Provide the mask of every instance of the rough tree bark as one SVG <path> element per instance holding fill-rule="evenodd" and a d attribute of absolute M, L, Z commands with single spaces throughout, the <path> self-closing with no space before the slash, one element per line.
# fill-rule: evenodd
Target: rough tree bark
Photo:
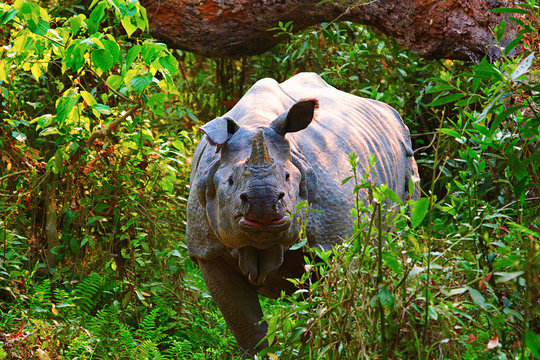
<path fill-rule="evenodd" d="M 353 21 L 373 27 L 384 33 L 397 39 L 402 45 L 416 50 L 425 58 L 445 58 L 467 60 L 477 60 L 486 55 L 493 59 L 501 55 L 496 48 L 492 30 L 505 16 L 489 11 L 494 8 L 508 6 L 504 0 L 394 0 L 351 1 L 337 0 L 318 4 L 322 0 L 142 0 L 141 2 L 147 9 L 151 33 L 172 47 L 186 50 L 206 56 L 233 57 L 261 54 L 284 39 L 274 37 L 275 31 L 268 31 L 280 22 L 293 21 L 295 31 L 323 22 L 337 19 Z M 517 29 L 508 21 L 507 38 L 511 40 Z"/>

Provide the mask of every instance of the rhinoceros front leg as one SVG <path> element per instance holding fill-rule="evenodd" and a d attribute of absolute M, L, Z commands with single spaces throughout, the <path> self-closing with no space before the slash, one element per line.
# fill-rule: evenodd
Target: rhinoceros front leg
<path fill-rule="evenodd" d="M 210 261 L 198 260 L 204 279 L 212 297 L 220 309 L 228 326 L 231 330 L 244 354 L 244 356 L 254 354 L 259 350 L 269 345 L 265 341 L 257 347 L 257 345 L 267 332 L 267 324 L 263 322 L 259 324 L 263 315 L 256 290 L 248 282 L 237 270 L 233 268 L 222 258 L 218 258 Z"/>

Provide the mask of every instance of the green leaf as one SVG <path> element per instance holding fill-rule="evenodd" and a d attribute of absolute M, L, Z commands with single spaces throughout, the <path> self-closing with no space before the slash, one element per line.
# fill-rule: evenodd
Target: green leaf
<path fill-rule="evenodd" d="M 90 15 L 89 19 L 87 19 L 88 32 L 90 36 L 91 35 L 95 34 L 98 30 L 99 25 L 102 21 L 104 17 L 107 4 L 106 2 L 100 2 L 94 9 Z"/>
<path fill-rule="evenodd" d="M 460 287 L 462 288 L 458 288 L 452 289 L 448 291 L 442 291 L 446 294 L 445 295 L 450 297 L 451 296 L 459 295 L 467 291 L 468 289 L 465 287 Z"/>
<path fill-rule="evenodd" d="M 68 21 L 70 25 L 72 35 L 76 35 L 76 34 L 79 30 L 83 24 L 85 16 L 83 14 L 79 14 L 81 15 L 71 17 Z"/>
<path fill-rule="evenodd" d="M 521 33 L 514 39 L 505 47 L 504 54 L 507 55 L 520 43 L 523 37 L 523 34 Z"/>
<path fill-rule="evenodd" d="M 141 53 L 143 61 L 148 65 L 150 65 L 152 61 L 153 61 L 164 51 L 163 47 L 157 44 L 147 41 L 145 41 L 142 47 L 142 49 Z"/>
<path fill-rule="evenodd" d="M 531 330 L 527 330 L 525 337 L 525 343 L 527 347 L 531 352 L 536 359 L 540 359 L 540 335 L 536 334 Z"/>
<path fill-rule="evenodd" d="M 82 40 L 77 39 L 69 46 L 66 52 L 66 56 L 64 60 L 67 67 L 71 68 L 72 70 L 77 71 L 84 65 L 85 61 L 84 56 L 88 48 L 86 44 L 81 41 Z"/>
<path fill-rule="evenodd" d="M 54 156 L 54 167 L 56 170 L 55 174 L 56 173 L 61 173 L 64 169 L 64 163 L 63 165 L 64 158 L 64 154 L 62 150 L 61 149 L 57 149 Z"/>
<path fill-rule="evenodd" d="M 171 143 L 176 149 L 182 151 L 182 152 L 185 151 L 185 147 L 183 142 L 179 140 L 173 140 Z"/>
<path fill-rule="evenodd" d="M 151 73 L 148 73 L 144 75 L 139 75 L 135 76 L 131 79 L 130 83 L 133 89 L 140 95 L 148 85 L 152 82 L 152 78 L 153 78 Z"/>
<path fill-rule="evenodd" d="M 379 290 L 379 300 L 382 307 L 392 306 L 394 303 L 394 298 L 387 286 L 382 286 Z"/>
<path fill-rule="evenodd" d="M 0 26 L 4 24 L 9 21 L 15 17 L 18 11 L 17 9 L 11 9 L 7 11 L 0 10 Z"/>
<path fill-rule="evenodd" d="M 507 21 L 503 20 L 494 28 L 495 36 L 497 43 L 500 43 L 501 40 L 504 35 L 506 26 L 506 22 Z"/>
<path fill-rule="evenodd" d="M 444 134 L 451 136 L 455 138 L 461 139 L 462 137 L 462 135 L 460 133 L 453 129 L 442 128 L 438 130 Z"/>
<path fill-rule="evenodd" d="M 528 72 L 533 62 L 535 53 L 533 52 L 523 60 L 518 65 L 513 73 L 512 73 L 511 77 L 512 81 L 517 79 Z"/>
<path fill-rule="evenodd" d="M 108 77 L 106 81 L 107 85 L 113 89 L 116 90 L 122 85 L 122 77 L 118 75 L 112 75 Z"/>
<path fill-rule="evenodd" d="M 125 66 L 127 70 L 128 69 L 132 66 L 131 65 L 137 56 L 140 54 L 141 50 L 142 47 L 139 45 L 135 45 L 131 47 L 131 48 L 128 52 L 126 58 L 126 62 Z"/>
<path fill-rule="evenodd" d="M 391 200 L 396 203 L 401 203 L 402 201 L 400 197 L 392 190 L 390 188 L 386 188 L 383 193 L 384 193 L 384 195 L 387 199 Z"/>
<path fill-rule="evenodd" d="M 52 115 L 50 114 L 45 114 L 41 116 L 31 121 L 33 122 L 31 123 L 36 122 L 38 123 L 37 129 L 41 128 L 43 129 L 50 125 L 55 119 L 56 118 Z"/>
<path fill-rule="evenodd" d="M 178 62 L 175 57 L 171 55 L 169 55 L 159 58 L 159 62 L 162 67 L 170 74 L 167 75 L 173 76 L 176 74 L 178 67 Z"/>
<path fill-rule="evenodd" d="M 56 108 L 57 111 L 56 118 L 59 123 L 61 123 L 66 120 L 66 119 L 69 114 L 73 109 L 77 102 L 79 97 L 78 96 L 74 96 L 72 97 L 62 97 L 57 101 Z"/>
<path fill-rule="evenodd" d="M 98 103 L 94 105 L 91 107 L 101 114 L 106 115 L 110 115 L 111 113 L 111 109 L 108 105 L 100 104 L 102 103 Z"/>
<path fill-rule="evenodd" d="M 535 239 L 540 239 L 540 234 L 520 224 L 514 223 L 509 223 L 510 226 L 514 229 L 518 231 L 528 235 Z"/>
<path fill-rule="evenodd" d="M 444 96 L 435 100 L 425 106 L 438 106 L 450 103 L 459 100 L 464 97 L 464 93 L 457 93 L 445 96 Z"/>
<path fill-rule="evenodd" d="M 168 96 L 164 93 L 156 93 L 151 96 L 148 102 L 148 104 L 151 110 L 152 111 L 158 115 L 163 116 L 165 115 L 164 102 L 166 101 L 167 97 Z"/>
<path fill-rule="evenodd" d="M 304 237 L 302 240 L 292 245 L 289 249 L 290 250 L 295 251 L 293 250 L 297 250 L 303 247 L 307 242 L 307 237 Z"/>
<path fill-rule="evenodd" d="M 432 87 L 427 90 L 427 93 L 433 93 L 445 91 L 450 90 L 454 90 L 455 88 L 455 87 L 449 84 L 440 84 Z"/>
<path fill-rule="evenodd" d="M 92 94 L 86 91 L 81 91 L 80 93 L 84 100 L 88 106 L 92 106 L 96 104 L 97 102 L 93 96 L 92 95 Z"/>
<path fill-rule="evenodd" d="M 95 65 L 99 68 L 105 72 L 109 70 L 113 67 L 114 63 L 114 58 L 110 51 L 106 49 L 97 49 L 92 52 L 92 60 Z"/>
<path fill-rule="evenodd" d="M 527 105 L 518 105 L 509 108 L 505 110 L 501 113 L 495 117 L 495 118 L 490 125 L 490 136 L 494 136 L 492 135 L 497 131 L 499 126 L 501 122 L 506 120 L 509 116 L 511 114 L 518 111 L 519 110 L 526 106 Z"/>
<path fill-rule="evenodd" d="M 527 9 L 513 8 L 495 8 L 497 9 L 493 9 L 489 10 L 492 12 L 501 13 L 513 13 L 530 14 L 530 11 L 526 10 Z"/>
<path fill-rule="evenodd" d="M 78 255 L 80 251 L 80 245 L 76 238 L 72 237 L 69 241 L 70 249 L 75 255 Z"/>
<path fill-rule="evenodd" d="M 393 253 L 386 251 L 382 252 L 382 257 L 384 261 L 384 264 L 391 268 L 395 274 L 401 274 L 403 271 L 401 264 Z"/>
<path fill-rule="evenodd" d="M 485 298 L 476 290 L 468 286 L 466 286 L 469 291 L 469 293 L 473 302 L 481 308 L 484 309 L 486 309 L 486 305 Z"/>
<path fill-rule="evenodd" d="M 116 41 L 112 40 L 105 40 L 102 42 L 105 48 L 109 51 L 113 58 L 113 67 L 119 59 L 120 61 L 120 49 Z"/>
<path fill-rule="evenodd" d="M 25 20 L 30 31 L 39 35 L 44 35 L 49 28 L 49 23 L 41 18 L 41 12 L 40 8 L 36 3 L 30 2 L 25 2 L 20 9 L 19 16 Z"/>
<path fill-rule="evenodd" d="M 414 202 L 411 212 L 411 225 L 413 229 L 417 227 L 418 227 L 425 217 L 429 209 L 429 205 L 430 201 L 429 198 L 420 198 Z"/>

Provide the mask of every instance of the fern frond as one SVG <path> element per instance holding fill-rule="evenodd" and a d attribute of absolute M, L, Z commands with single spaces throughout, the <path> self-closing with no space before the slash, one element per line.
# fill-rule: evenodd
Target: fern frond
<path fill-rule="evenodd" d="M 96 273 L 91 273 L 88 277 L 81 282 L 74 290 L 75 300 L 76 305 L 80 307 L 84 311 L 87 313 L 91 313 L 98 302 L 100 298 L 101 289 L 103 281 L 102 277 Z"/>

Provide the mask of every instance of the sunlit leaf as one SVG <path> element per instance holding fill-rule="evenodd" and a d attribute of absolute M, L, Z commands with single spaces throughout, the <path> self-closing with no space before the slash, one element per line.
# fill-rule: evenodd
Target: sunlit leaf
<path fill-rule="evenodd" d="M 2 10 L 0 10 L 0 26 L 1 26 L 12 19 L 17 15 L 18 10 L 16 9 L 10 9 L 6 11 Z"/>
<path fill-rule="evenodd" d="M 118 75 L 112 75 L 108 77 L 106 81 L 107 85 L 111 87 L 112 89 L 117 90 L 122 84 L 122 77 Z"/>
<path fill-rule="evenodd" d="M 517 79 L 528 72 L 533 62 L 535 55 L 533 51 L 532 53 L 520 62 L 511 76 L 512 80 L 516 80 Z"/>
<path fill-rule="evenodd" d="M 111 113 L 111 109 L 108 105 L 100 104 L 102 103 L 98 103 L 94 105 L 91 107 L 101 114 L 106 115 L 110 115 Z"/>
<path fill-rule="evenodd" d="M 26 140 L 26 135 L 23 133 L 16 131 L 12 131 L 12 136 L 19 141 L 21 141 L 22 142 Z"/>
<path fill-rule="evenodd" d="M 55 127 L 50 127 L 52 128 L 47 128 L 40 132 L 39 135 L 40 136 L 44 136 L 58 134 L 60 133 L 58 129 Z"/>
<path fill-rule="evenodd" d="M 81 91 L 80 93 L 84 100 L 88 106 L 92 106 L 96 104 L 97 102 L 95 99 L 89 92 L 85 91 Z"/>
<path fill-rule="evenodd" d="M 516 278 L 517 278 L 525 273 L 524 271 L 519 271 L 515 272 L 509 272 L 511 273 L 503 272 L 496 272 L 495 275 L 500 276 L 494 281 L 497 283 L 507 282 Z"/>

